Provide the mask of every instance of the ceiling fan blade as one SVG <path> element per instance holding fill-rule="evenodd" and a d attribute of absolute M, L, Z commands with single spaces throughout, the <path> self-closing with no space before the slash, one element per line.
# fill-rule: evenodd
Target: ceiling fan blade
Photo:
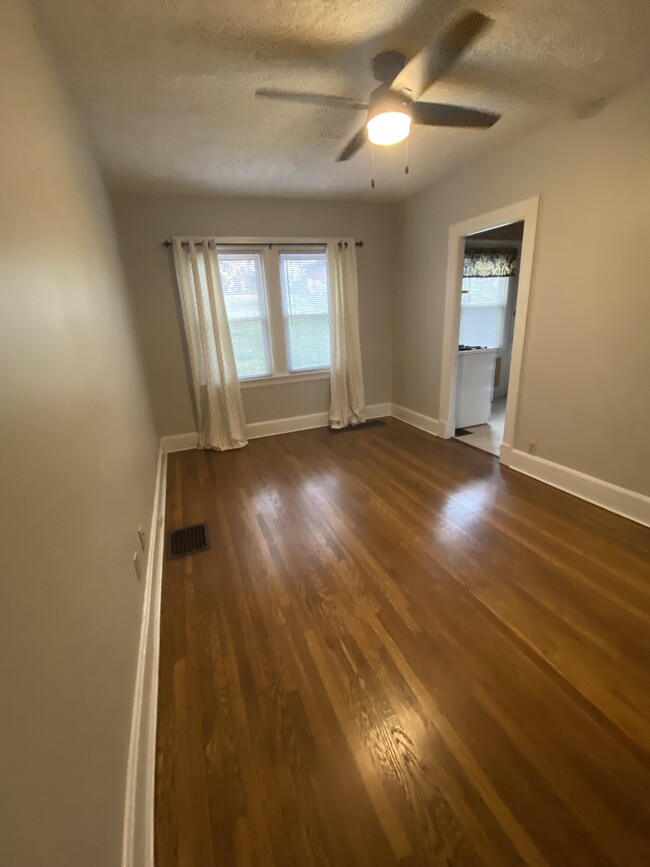
<path fill-rule="evenodd" d="M 364 125 L 352 138 L 346 145 L 337 158 L 337 162 L 346 161 L 350 159 L 367 141 L 367 127 Z"/>
<path fill-rule="evenodd" d="M 413 99 L 417 99 L 450 69 L 477 38 L 482 33 L 490 26 L 493 20 L 475 10 L 465 15 L 443 34 L 437 42 L 424 49 L 408 62 L 391 86 L 394 91 L 407 92 Z"/>
<path fill-rule="evenodd" d="M 423 102 L 418 102 L 411 105 L 412 120 L 415 124 L 449 127 L 480 128 L 490 128 L 501 118 L 500 114 L 451 105 Z"/>
<path fill-rule="evenodd" d="M 458 0 L 419 0 L 397 23 L 388 30 L 382 33 L 372 46 L 378 51 L 396 49 L 408 57 L 413 57 L 424 47 L 430 43 L 440 33 L 441 22 L 448 21 L 450 15 L 458 5 Z"/>
<path fill-rule="evenodd" d="M 255 91 L 255 96 L 273 100 L 288 101 L 317 106 L 358 110 L 367 110 L 368 104 L 351 98 L 310 93 L 275 90 L 270 88 L 261 88 Z"/>

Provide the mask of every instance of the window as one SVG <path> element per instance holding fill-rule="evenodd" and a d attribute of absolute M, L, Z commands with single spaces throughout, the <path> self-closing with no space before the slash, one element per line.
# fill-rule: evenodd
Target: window
<path fill-rule="evenodd" d="M 286 341 L 288 368 L 292 372 L 327 368 L 330 363 L 329 299 L 326 254 L 322 252 L 280 252 L 280 267 L 284 329 Z"/>
<path fill-rule="evenodd" d="M 462 281 L 461 312 L 459 343 L 471 346 L 481 346 L 491 348 L 502 348 L 504 339 L 505 314 L 510 277 L 464 277 Z"/>
<path fill-rule="evenodd" d="M 272 371 L 269 347 L 268 325 L 263 272 L 261 256 L 258 252 L 240 252 L 218 251 L 218 260 L 223 292 L 230 328 L 237 370 L 240 379 L 270 375 Z"/>
<path fill-rule="evenodd" d="M 253 247 L 217 247 L 217 254 L 225 304 L 231 331 L 234 354 L 240 380 L 251 380 L 274 376 L 287 376 L 328 370 L 330 363 L 329 293 L 326 251 L 322 245 L 314 248 L 260 245 Z"/>

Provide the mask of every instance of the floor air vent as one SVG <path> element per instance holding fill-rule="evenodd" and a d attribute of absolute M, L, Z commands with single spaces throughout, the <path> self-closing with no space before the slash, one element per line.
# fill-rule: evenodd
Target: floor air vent
<path fill-rule="evenodd" d="M 173 531 L 169 534 L 167 559 L 174 559 L 207 550 L 209 550 L 210 546 L 207 525 L 203 523 L 186 527 Z"/>
<path fill-rule="evenodd" d="M 347 427 L 339 429 L 330 428 L 331 432 L 336 433 L 340 433 L 365 429 L 367 428 L 385 425 L 387 423 L 382 419 L 371 419 L 356 425 L 348 425 Z"/>

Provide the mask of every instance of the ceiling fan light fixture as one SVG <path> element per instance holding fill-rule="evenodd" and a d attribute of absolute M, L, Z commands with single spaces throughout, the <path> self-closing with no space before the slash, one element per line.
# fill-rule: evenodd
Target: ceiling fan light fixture
<path fill-rule="evenodd" d="M 387 146 L 398 143 L 407 138 L 410 132 L 411 116 L 405 109 L 386 111 L 376 114 L 368 120 L 367 125 L 368 138 L 373 144 Z"/>

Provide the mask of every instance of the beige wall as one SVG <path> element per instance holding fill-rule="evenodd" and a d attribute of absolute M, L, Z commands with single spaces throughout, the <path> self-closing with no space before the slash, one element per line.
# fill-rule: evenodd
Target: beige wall
<path fill-rule="evenodd" d="M 176 196 L 127 195 L 114 198 L 113 204 L 122 253 L 137 316 L 140 341 L 158 433 L 165 435 L 195 431 L 189 383 L 171 255 L 160 243 L 172 235 L 211 235 L 241 237 L 323 237 L 352 236 L 366 244 L 358 254 L 362 356 L 367 404 L 390 401 L 392 384 L 394 253 L 396 230 L 394 206 L 343 202 Z M 329 388 L 327 380 L 251 388 L 242 390 L 247 423 L 327 411 Z"/>
<path fill-rule="evenodd" d="M 438 419 L 446 261 L 449 224 L 540 194 L 541 199 L 522 379 L 514 446 L 526 450 L 529 442 L 536 442 L 539 456 L 633 490 L 650 493 L 649 408 L 650 346 L 650 291 L 647 252 L 650 217 L 650 84 L 646 79 L 605 107 L 599 115 L 581 121 L 572 117 L 473 163 L 403 203 L 396 295 L 394 402 Z"/>
<path fill-rule="evenodd" d="M 36 40 L 24 7 L 14 0 L 0 4 L 0 510 L 0 619 L 1 747 L 0 864 L 15 867 L 115 867 L 120 861 L 125 773 L 143 589 L 136 579 L 131 560 L 137 545 L 137 525 L 150 521 L 157 449 L 133 337 L 131 320 L 103 189 L 63 94 Z"/>

